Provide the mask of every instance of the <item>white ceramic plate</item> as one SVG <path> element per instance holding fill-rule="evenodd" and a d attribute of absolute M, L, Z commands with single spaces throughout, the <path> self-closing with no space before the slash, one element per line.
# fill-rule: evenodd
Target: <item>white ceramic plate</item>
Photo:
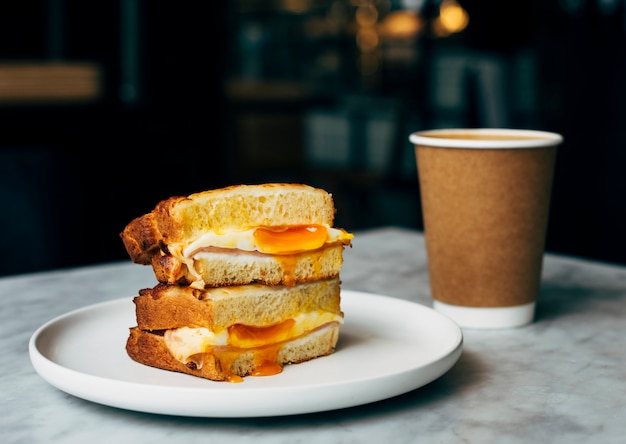
<path fill-rule="evenodd" d="M 125 346 L 129 327 L 136 325 L 133 299 L 114 300 L 73 311 L 50 321 L 38 329 L 29 340 L 29 351 L 32 364 L 42 378 L 64 392 L 94 402 L 119 408 L 152 413 L 199 417 L 263 417 L 318 412 L 360 405 L 392 397 L 418 388 L 440 377 L 452 367 L 461 355 L 463 339 L 460 327 L 448 318 L 425 306 L 390 297 L 343 290 L 341 304 L 345 317 L 335 354 L 299 364 L 286 366 L 281 374 L 265 377 L 246 377 L 242 383 L 216 382 L 183 374 L 156 369 L 136 363 L 126 355 Z"/>

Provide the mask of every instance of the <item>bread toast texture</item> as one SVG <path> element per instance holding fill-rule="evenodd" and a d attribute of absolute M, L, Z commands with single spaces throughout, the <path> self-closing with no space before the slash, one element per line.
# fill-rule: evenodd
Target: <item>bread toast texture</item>
<path fill-rule="evenodd" d="M 168 246 L 179 244 L 189 244 L 207 231 L 224 232 L 233 230 L 238 231 L 260 226 L 281 226 L 315 224 L 333 225 L 335 210 L 332 196 L 324 190 L 301 184 L 261 184 L 259 185 L 239 185 L 192 194 L 186 197 L 172 197 L 158 203 L 152 212 L 137 218 L 130 222 L 120 235 L 129 255 L 134 262 L 149 265 L 155 252 Z"/>
<path fill-rule="evenodd" d="M 343 261 L 344 245 L 333 245 L 322 249 L 285 256 L 243 252 L 236 253 L 221 251 L 217 251 L 202 253 L 194 257 L 191 269 L 187 262 L 182 262 L 170 256 L 155 256 L 152 264 L 154 273 L 159 282 L 183 285 L 191 285 L 197 282 L 202 282 L 197 287 L 214 287 L 236 285 L 245 285 L 251 283 L 261 283 L 267 285 L 294 285 L 298 282 L 307 282 L 339 276 Z"/>
<path fill-rule="evenodd" d="M 137 325 L 140 330 L 163 330 L 183 327 L 206 328 L 216 332 L 237 323 L 257 327 L 271 326 L 304 313 L 320 310 L 340 315 L 340 283 L 338 278 L 299 284 L 293 287 L 279 286 L 268 286 L 256 284 L 242 286 L 224 287 L 203 290 L 186 287 L 160 284 L 153 288 L 141 290 L 139 296 L 134 297 Z"/>

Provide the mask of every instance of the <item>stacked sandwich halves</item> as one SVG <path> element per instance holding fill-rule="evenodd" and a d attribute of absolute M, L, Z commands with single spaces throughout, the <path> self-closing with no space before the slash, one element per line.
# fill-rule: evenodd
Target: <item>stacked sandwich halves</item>
<path fill-rule="evenodd" d="M 284 364 L 302 362 L 333 353 L 344 317 L 340 307 L 340 272 L 343 262 L 343 251 L 354 236 L 342 229 L 333 228 L 335 209 L 331 195 L 324 190 L 300 184 L 261 184 L 236 186 L 193 194 L 187 197 L 172 197 L 157 204 L 153 211 L 131 221 L 120 235 L 131 258 L 135 263 L 152 266 L 158 283 L 155 287 L 141 290 L 135 299 L 137 326 L 131 329 L 125 350 L 133 360 L 149 366 L 215 380 L 237 382 L 247 375 L 268 375 L 280 373 Z"/>

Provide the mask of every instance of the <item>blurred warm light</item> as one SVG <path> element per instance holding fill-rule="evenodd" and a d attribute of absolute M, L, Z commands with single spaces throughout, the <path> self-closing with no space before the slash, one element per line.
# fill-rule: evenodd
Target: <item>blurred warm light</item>
<path fill-rule="evenodd" d="M 374 5 L 369 4 L 367 5 L 359 6 L 355 13 L 355 19 L 358 25 L 362 27 L 371 27 L 375 25 L 378 19 L 378 11 Z"/>
<path fill-rule="evenodd" d="M 312 5 L 310 0 L 282 0 L 282 8 L 287 11 L 291 13 L 298 14 L 304 13 L 310 9 Z"/>
<path fill-rule="evenodd" d="M 95 64 L 86 62 L 77 62 L 1 61 L 0 66 L 0 105 L 9 104 L 42 104 L 87 102 L 99 99 L 102 94 L 102 73 L 101 67 Z"/>
<path fill-rule="evenodd" d="M 378 34 L 374 28 L 366 27 L 360 28 L 357 32 L 356 39 L 357 45 L 360 50 L 364 52 L 368 52 L 376 49 L 379 43 L 379 38 Z"/>
<path fill-rule="evenodd" d="M 435 31 L 437 35 L 444 36 L 460 32 L 466 28 L 469 22 L 469 14 L 458 4 L 456 0 L 443 0 L 440 7 L 439 16 L 435 22 Z"/>
<path fill-rule="evenodd" d="M 358 60 L 358 69 L 364 81 L 371 82 L 380 70 L 380 62 L 378 52 L 380 40 L 378 29 L 379 12 L 374 0 L 357 0 L 354 4 L 358 5 L 354 14 L 354 20 L 357 27 L 355 34 L 356 44 L 360 52 Z"/>
<path fill-rule="evenodd" d="M 420 16 L 416 13 L 411 11 L 400 10 L 389 13 L 381 23 L 380 30 L 381 35 L 388 38 L 409 38 L 413 37 L 419 33 L 423 26 L 423 22 Z"/>

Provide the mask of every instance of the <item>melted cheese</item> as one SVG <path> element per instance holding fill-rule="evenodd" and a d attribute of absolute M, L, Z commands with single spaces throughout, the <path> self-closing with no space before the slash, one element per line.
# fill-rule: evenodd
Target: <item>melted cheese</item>
<path fill-rule="evenodd" d="M 237 324 L 221 331 L 214 332 L 206 328 L 197 328 L 183 327 L 166 331 L 164 335 L 165 342 L 171 354 L 178 360 L 186 364 L 192 355 L 209 352 L 213 347 L 222 346 L 230 346 L 238 348 L 249 348 L 278 343 L 298 337 L 323 325 L 330 322 L 343 322 L 343 317 L 337 314 L 319 310 L 314 312 L 304 313 L 276 325 L 265 327 L 253 327 Z"/>

